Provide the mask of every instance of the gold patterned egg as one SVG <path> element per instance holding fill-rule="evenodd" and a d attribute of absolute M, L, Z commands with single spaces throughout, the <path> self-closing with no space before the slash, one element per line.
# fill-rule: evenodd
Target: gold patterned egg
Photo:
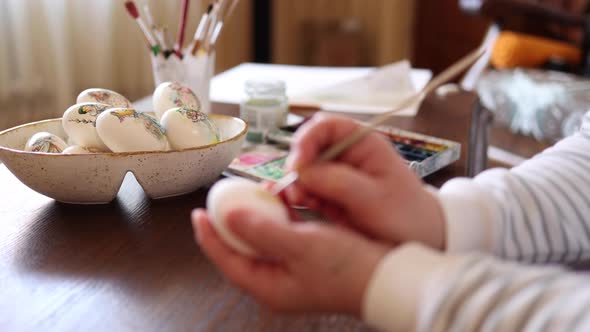
<path fill-rule="evenodd" d="M 153 97 L 153 105 L 156 116 L 161 119 L 164 113 L 171 108 L 183 107 L 198 110 L 202 109 L 199 99 L 191 89 L 177 82 L 164 82 L 159 85 L 154 92 Z"/>
<path fill-rule="evenodd" d="M 155 118 L 147 114 L 138 112 L 132 109 L 122 108 L 112 108 L 103 112 L 97 117 L 96 124 L 97 133 L 108 148 L 114 152 L 160 151 L 166 151 L 168 144 L 164 129 Z"/>
<path fill-rule="evenodd" d="M 132 108 L 133 106 L 131 102 L 127 98 L 120 94 L 114 91 L 106 89 L 96 88 L 92 88 L 83 91 L 78 95 L 76 103 L 83 103 L 88 102 L 105 104 L 112 107 L 121 108 Z"/>
<path fill-rule="evenodd" d="M 99 136 L 96 130 L 96 119 L 98 115 L 107 109 L 112 108 L 109 105 L 96 103 L 81 103 L 69 107 L 64 113 L 62 119 L 62 126 L 75 145 L 79 145 L 88 148 L 97 149 L 103 151 L 110 151 Z"/>
<path fill-rule="evenodd" d="M 197 110 L 186 108 L 174 108 L 165 112 L 161 119 L 161 123 L 165 130 L 169 142 L 172 149 L 179 150 L 202 146 L 216 143 L 221 140 L 219 131 L 214 122 L 203 112 Z"/>

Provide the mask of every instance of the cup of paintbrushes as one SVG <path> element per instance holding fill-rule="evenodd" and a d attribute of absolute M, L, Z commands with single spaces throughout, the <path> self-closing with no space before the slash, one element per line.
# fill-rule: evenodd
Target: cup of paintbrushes
<path fill-rule="evenodd" d="M 211 80 L 214 74 L 215 62 L 215 52 L 198 52 L 193 56 L 188 49 L 183 54 L 182 59 L 176 55 L 163 52 L 157 55 L 151 55 L 152 66 L 155 88 L 163 82 L 176 81 L 188 87 L 196 94 L 200 101 L 204 112 L 211 113 L 210 94 L 210 86 Z"/>
<path fill-rule="evenodd" d="M 142 14 L 133 0 L 126 0 L 124 4 L 128 13 L 137 23 L 143 34 L 150 53 L 154 80 L 156 87 L 165 82 L 176 81 L 190 88 L 199 98 L 204 112 L 211 112 L 210 101 L 210 87 L 211 79 L 214 73 L 215 61 L 215 46 L 226 19 L 230 17 L 238 4 L 239 0 L 216 0 L 210 4 L 202 15 L 192 41 L 185 47 L 184 40 L 190 0 L 182 0 L 182 5 L 177 38 L 173 45 L 166 27 L 157 26 L 147 3 Z"/>

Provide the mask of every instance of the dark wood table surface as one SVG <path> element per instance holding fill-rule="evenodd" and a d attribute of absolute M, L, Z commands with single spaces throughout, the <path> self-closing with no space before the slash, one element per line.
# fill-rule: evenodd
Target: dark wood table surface
<path fill-rule="evenodd" d="M 148 199 L 131 175 L 127 176 L 116 200 L 110 204 L 101 206 L 80 206 L 63 204 L 30 190 L 20 182 L 0 163 L 0 331 L 360 331 L 369 329 L 355 318 L 333 315 L 285 315 L 273 313 L 255 303 L 252 298 L 228 284 L 201 252 L 194 242 L 189 217 L 191 209 L 205 206 L 206 189 L 180 197 L 155 201 Z M 465 143 L 474 95 L 462 94 L 442 100 L 435 97 L 426 100 L 418 116 L 414 118 L 398 119 L 391 121 L 401 127 Z M 451 177 L 464 175 L 464 154 L 460 161 L 428 178 L 428 182 L 437 185 Z M 215 105 L 216 112 L 236 114 L 237 108 L 232 105 Z"/>

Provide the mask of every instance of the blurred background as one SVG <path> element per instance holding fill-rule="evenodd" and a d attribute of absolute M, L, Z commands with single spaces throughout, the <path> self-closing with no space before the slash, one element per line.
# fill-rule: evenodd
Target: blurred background
<path fill-rule="evenodd" d="M 295 1 L 241 0 L 232 18 L 227 22 L 219 41 L 215 70 L 219 72 L 248 61 L 290 64 L 351 66 L 378 66 L 406 58 L 411 59 L 415 66 L 439 70 L 477 44 L 482 38 L 486 25 L 485 19 L 462 15 L 456 0 L 301 0 Z M 126 12 L 122 0 L 0 0 L 0 129 L 34 120 L 60 116 L 66 108 L 74 102 L 76 94 L 89 87 L 101 87 L 115 90 L 133 100 L 152 93 L 154 86 L 149 55 L 137 25 Z M 138 7 L 149 2 L 156 21 L 176 33 L 180 1 L 140 1 Z M 195 0 L 191 4 L 186 38 L 191 37 L 201 14 L 209 3 Z"/>

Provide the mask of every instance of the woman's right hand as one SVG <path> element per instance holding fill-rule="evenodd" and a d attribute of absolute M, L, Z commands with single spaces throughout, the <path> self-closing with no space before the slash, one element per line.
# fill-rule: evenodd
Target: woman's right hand
<path fill-rule="evenodd" d="M 290 204 L 307 206 L 324 214 L 333 221 L 349 225 L 369 236 L 393 244 L 397 244 L 407 241 L 419 241 L 438 249 L 444 248 L 444 219 L 437 199 L 430 193 L 425 190 L 420 180 L 402 160 L 393 146 L 386 138 L 377 133 L 371 133 L 345 151 L 334 161 L 317 163 L 315 161 L 322 152 L 335 143 L 352 134 L 360 125 L 349 118 L 318 114 L 305 124 L 296 132 L 287 167 L 298 170 L 300 174 L 299 181 L 286 190 L 286 197 Z"/>

